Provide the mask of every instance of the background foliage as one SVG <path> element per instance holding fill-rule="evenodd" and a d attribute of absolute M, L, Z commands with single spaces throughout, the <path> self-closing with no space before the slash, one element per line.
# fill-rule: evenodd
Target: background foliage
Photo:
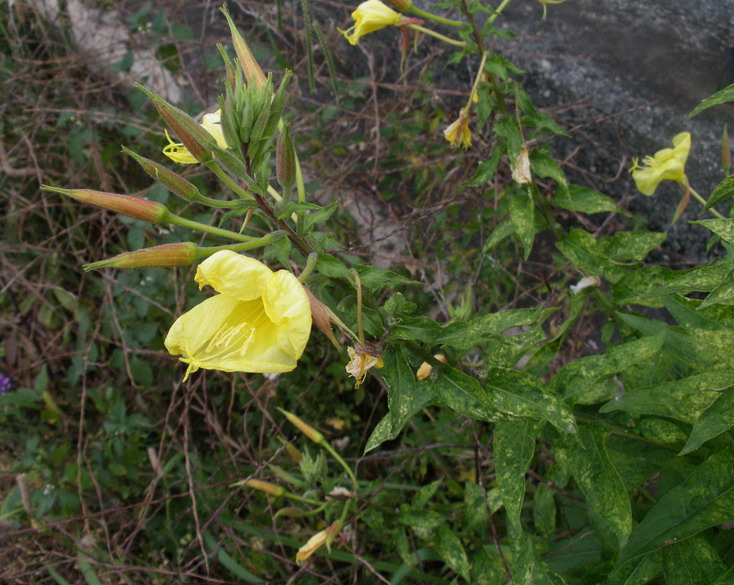
<path fill-rule="evenodd" d="M 199 237 L 183 228 L 173 231 L 82 207 L 38 189 L 41 182 L 137 194 L 166 204 L 174 199 L 120 152 L 120 144 L 159 161 L 163 127 L 141 94 L 97 67 L 71 43 L 68 27 L 49 24 L 26 5 L 0 6 L 0 73 L 5 90 L 2 120 L 2 368 L 13 384 L 0 398 L 1 576 L 10 583 L 489 583 L 726 584 L 734 581 L 733 408 L 732 219 L 700 220 L 701 238 L 710 238 L 712 262 L 697 267 L 661 266 L 647 260 L 666 238 L 587 185 L 571 185 L 552 150 L 571 124 L 533 106 L 516 69 L 500 54 L 487 61 L 501 93 L 483 89 L 473 124 L 474 147 L 466 153 L 451 150 L 440 135 L 467 99 L 472 80 L 445 76 L 464 56 L 425 40 L 400 73 L 395 46 L 387 56 L 352 48 L 324 23 L 331 5 L 313 1 L 304 25 L 305 4 L 238 2 L 238 21 L 266 69 L 294 68 L 298 79 L 291 87 L 292 128 L 315 202 L 325 206 L 341 196 L 343 204 L 320 229 L 329 232 L 331 252 L 361 264 L 367 337 L 382 339 L 385 367 L 356 391 L 343 370 L 347 359 L 315 331 L 297 370 L 279 378 L 203 371 L 187 382 L 161 343 L 173 319 L 202 299 L 187 268 L 84 273 L 80 265 L 131 249 Z M 127 26 L 145 39 L 168 71 L 187 80 L 192 90 L 182 107 L 195 114 L 215 101 L 223 73 L 213 42 L 227 40 L 227 30 L 213 7 L 194 25 L 171 6 L 148 3 L 126 15 Z M 293 411 L 323 433 L 360 481 L 348 523 L 330 548 L 297 567 L 295 551 L 339 516 L 350 481 L 331 454 L 303 437 L 277 410 Z M 353 327 L 355 292 L 345 268 L 324 255 L 311 287 Z M 248 477 L 269 481 L 323 508 L 235 485 Z M 512 161 L 527 143 L 534 183 L 524 187 L 512 181 Z M 727 216 L 732 181 L 726 178 L 709 199 Z M 206 222 L 235 221 L 191 205 L 180 207 L 191 218 Z M 199 167 L 183 171 L 204 192 L 218 189 Z M 600 276 L 601 286 L 568 292 L 585 275 Z M 434 367 L 430 377 L 418 381 L 414 373 L 425 360 Z M 726 92 L 703 104 L 711 106 L 731 100 Z M 132 67 L 127 56 L 117 69 Z"/>

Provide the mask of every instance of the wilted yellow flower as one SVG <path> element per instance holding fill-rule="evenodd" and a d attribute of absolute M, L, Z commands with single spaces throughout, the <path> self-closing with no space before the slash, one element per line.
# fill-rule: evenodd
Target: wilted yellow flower
<path fill-rule="evenodd" d="M 356 349 L 351 347 L 347 349 L 350 360 L 345 369 L 345 371 L 356 378 L 355 388 L 358 388 L 363 382 L 366 376 L 368 370 L 374 367 L 379 369 L 383 367 L 383 361 L 379 354 L 373 353 L 370 348 L 358 345 Z"/>
<path fill-rule="evenodd" d="M 268 267 L 256 260 L 227 250 L 215 253 L 199 265 L 195 279 L 200 286 L 210 285 L 220 294 L 205 300 L 178 318 L 171 328 L 165 340 L 165 346 L 171 354 L 183 356 L 179 360 L 189 364 L 184 380 L 199 368 L 220 370 L 230 372 L 279 373 L 293 370 L 307 343 L 311 327 L 311 316 L 308 299 L 303 287 L 294 275 L 284 269 L 274 273 Z"/>
<path fill-rule="evenodd" d="M 677 182 L 682 182 L 686 179 L 685 166 L 691 145 L 691 134 L 684 131 L 673 138 L 673 148 L 667 148 L 659 151 L 652 157 L 648 156 L 643 159 L 643 166 L 638 165 L 638 159 L 633 159 L 633 165 L 631 171 L 634 180 L 639 191 L 645 195 L 649 196 L 653 194 L 662 180 L 673 180 Z"/>
<path fill-rule="evenodd" d="M 399 26 L 404 19 L 403 16 L 378 0 L 367 0 L 359 5 L 352 14 L 355 24 L 345 31 L 340 31 L 352 45 L 356 45 L 361 37 L 367 34 L 392 25 Z"/>
<path fill-rule="evenodd" d="M 462 111 L 458 119 L 448 126 L 444 131 L 444 135 L 447 141 L 449 141 L 453 147 L 457 147 L 461 144 L 466 151 L 471 144 L 471 133 L 468 126 L 469 119 L 468 114 Z"/>
<path fill-rule="evenodd" d="M 169 158 L 175 162 L 183 164 L 193 164 L 197 162 L 195 158 L 182 143 L 174 143 L 166 129 L 165 133 L 169 143 L 163 150 L 163 153 Z M 217 110 L 216 112 L 204 115 L 202 121 L 201 126 L 211 134 L 215 139 L 220 148 L 226 149 L 227 145 L 221 125 L 221 110 Z"/>
<path fill-rule="evenodd" d="M 338 533 L 341 529 L 341 522 L 335 522 L 326 529 L 315 534 L 301 547 L 299 549 L 296 556 L 296 563 L 299 565 L 310 557 L 315 552 L 320 548 L 332 540 Z"/>
<path fill-rule="evenodd" d="M 521 185 L 530 183 L 532 179 L 528 148 L 525 146 L 521 146 L 520 150 L 513 161 L 512 168 L 512 179 Z"/>

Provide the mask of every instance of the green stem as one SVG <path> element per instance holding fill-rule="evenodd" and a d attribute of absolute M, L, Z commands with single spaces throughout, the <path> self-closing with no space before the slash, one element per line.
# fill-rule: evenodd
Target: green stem
<path fill-rule="evenodd" d="M 298 155 L 295 156 L 296 180 L 296 184 L 299 203 L 306 203 L 306 194 L 302 171 Z M 296 223 L 297 227 L 297 233 L 299 237 L 304 238 L 305 236 L 305 210 L 299 210 L 297 213 Z"/>
<path fill-rule="evenodd" d="M 354 474 L 351 469 L 342 458 L 331 445 L 327 442 L 325 438 L 322 438 L 322 441 L 320 442 L 320 446 L 327 450 L 342 467 L 345 471 L 353 485 L 355 495 L 359 492 L 359 487 L 358 482 Z"/>
<path fill-rule="evenodd" d="M 215 162 L 210 162 L 205 164 L 222 182 L 241 198 L 250 200 L 253 197 L 246 191 L 235 181 Z"/>
<path fill-rule="evenodd" d="M 253 241 L 252 237 L 228 230 L 193 221 L 176 215 L 170 212 L 168 212 L 164 219 L 164 222 L 184 227 L 237 241 L 249 243 Z"/>
<path fill-rule="evenodd" d="M 450 26 L 461 27 L 465 25 L 460 21 L 445 18 L 422 10 L 418 8 L 413 4 L 408 11 L 422 18 L 430 19 L 440 23 L 445 24 Z"/>
<path fill-rule="evenodd" d="M 306 265 L 301 273 L 298 277 L 299 282 L 304 283 L 314 270 L 316 266 L 318 258 L 318 253 L 313 252 L 307 257 Z"/>
<path fill-rule="evenodd" d="M 428 35 L 436 38 L 442 41 L 452 45 L 464 48 L 466 47 L 466 43 L 462 41 L 458 41 L 426 28 L 419 25 L 413 24 L 408 24 L 407 27 L 418 31 Z"/>
<path fill-rule="evenodd" d="M 359 274 L 354 268 L 350 271 L 355 281 L 357 306 L 356 307 L 356 314 L 358 330 L 358 335 L 360 343 L 364 343 L 363 317 L 362 316 L 363 303 L 361 281 Z"/>
<path fill-rule="evenodd" d="M 495 11 L 495 13 L 488 18 L 488 23 L 493 23 L 496 19 L 502 12 L 510 2 L 512 0 L 503 0 L 499 6 Z"/>
<path fill-rule="evenodd" d="M 276 234 L 283 234 L 283 232 L 273 232 L 260 238 L 252 239 L 251 241 L 238 244 L 210 247 L 198 247 L 198 259 L 204 258 L 222 250 L 228 250 L 236 252 L 248 251 L 256 248 L 265 246 L 271 242 Z"/>
<path fill-rule="evenodd" d="M 468 101 L 463 110 L 468 115 L 470 111 L 471 107 L 473 103 L 473 97 L 478 88 L 486 62 L 488 54 L 488 51 L 483 51 L 482 56 L 476 77 L 473 84 L 469 97 Z"/>
<path fill-rule="evenodd" d="M 706 206 L 707 202 L 698 192 L 694 190 L 686 180 L 684 187 L 687 186 L 691 194 L 695 198 L 704 206 Z M 707 211 L 711 212 L 715 216 L 720 219 L 727 219 L 719 212 L 715 208 L 710 208 Z"/>

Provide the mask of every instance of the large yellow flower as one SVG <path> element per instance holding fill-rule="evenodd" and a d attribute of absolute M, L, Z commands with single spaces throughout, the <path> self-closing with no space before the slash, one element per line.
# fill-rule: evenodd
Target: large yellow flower
<path fill-rule="evenodd" d="M 179 360 L 189 364 L 184 380 L 199 368 L 220 370 L 230 372 L 279 373 L 293 370 L 307 343 L 311 328 L 311 315 L 309 301 L 304 288 L 294 275 L 285 270 L 274 272 L 257 260 L 227 250 L 217 252 L 199 265 L 195 278 L 201 287 L 211 285 L 219 294 L 202 302 L 176 320 L 165 339 L 165 346 L 171 354 L 183 356 Z"/>
<path fill-rule="evenodd" d="M 633 159 L 632 175 L 638 189 L 643 194 L 649 196 L 655 192 L 660 182 L 664 180 L 673 180 L 680 183 L 686 179 L 685 166 L 691 146 L 691 135 L 687 131 L 673 137 L 673 148 L 667 148 L 659 151 L 652 157 L 648 156 L 643 159 L 643 166 L 638 165 L 637 159 Z"/>
<path fill-rule="evenodd" d="M 201 126 L 211 134 L 215 139 L 219 147 L 224 149 L 228 146 L 225 139 L 221 125 L 221 110 L 217 110 L 216 112 L 204 115 L 202 121 Z M 193 164 L 198 162 L 195 158 L 182 143 L 174 143 L 166 130 L 166 137 L 170 143 L 163 149 L 163 153 L 169 158 L 175 162 L 183 164 Z"/>
<path fill-rule="evenodd" d="M 361 37 L 367 34 L 392 25 L 398 26 L 404 20 L 403 16 L 378 0 L 367 0 L 359 5 L 352 14 L 355 24 L 346 31 L 340 31 L 352 45 L 356 45 Z"/>

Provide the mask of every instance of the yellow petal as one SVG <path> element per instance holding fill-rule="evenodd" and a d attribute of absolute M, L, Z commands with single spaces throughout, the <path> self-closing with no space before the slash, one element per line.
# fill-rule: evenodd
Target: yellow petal
<path fill-rule="evenodd" d="M 685 178 L 685 166 L 691 146 L 691 135 L 687 132 L 676 135 L 673 139 L 673 147 L 660 150 L 652 157 L 646 157 L 643 162 L 643 166 L 633 166 L 632 175 L 638 189 L 643 194 L 649 196 L 655 192 L 661 181 L 666 180 L 673 180 L 681 183 Z"/>
<path fill-rule="evenodd" d="M 256 260 L 229 250 L 222 250 L 212 255 L 198 266 L 195 280 L 202 288 L 206 285 L 211 286 L 217 292 L 241 301 L 246 301 L 261 297 L 266 284 L 274 274 L 268 267 Z"/>
<path fill-rule="evenodd" d="M 175 162 L 182 164 L 192 164 L 198 162 L 195 158 L 182 143 L 174 143 L 167 130 L 165 130 L 166 137 L 169 143 L 163 149 L 162 153 Z"/>
<path fill-rule="evenodd" d="M 223 132 L 221 124 L 221 110 L 217 110 L 216 112 L 204 115 L 201 123 L 202 127 L 210 133 L 215 139 L 219 147 L 225 149 L 228 147 Z"/>
<path fill-rule="evenodd" d="M 355 24 L 346 31 L 340 31 L 352 45 L 356 45 L 361 37 L 367 34 L 392 25 L 399 25 L 403 17 L 397 12 L 393 10 L 379 0 L 368 0 L 359 5 L 352 14 Z"/>

